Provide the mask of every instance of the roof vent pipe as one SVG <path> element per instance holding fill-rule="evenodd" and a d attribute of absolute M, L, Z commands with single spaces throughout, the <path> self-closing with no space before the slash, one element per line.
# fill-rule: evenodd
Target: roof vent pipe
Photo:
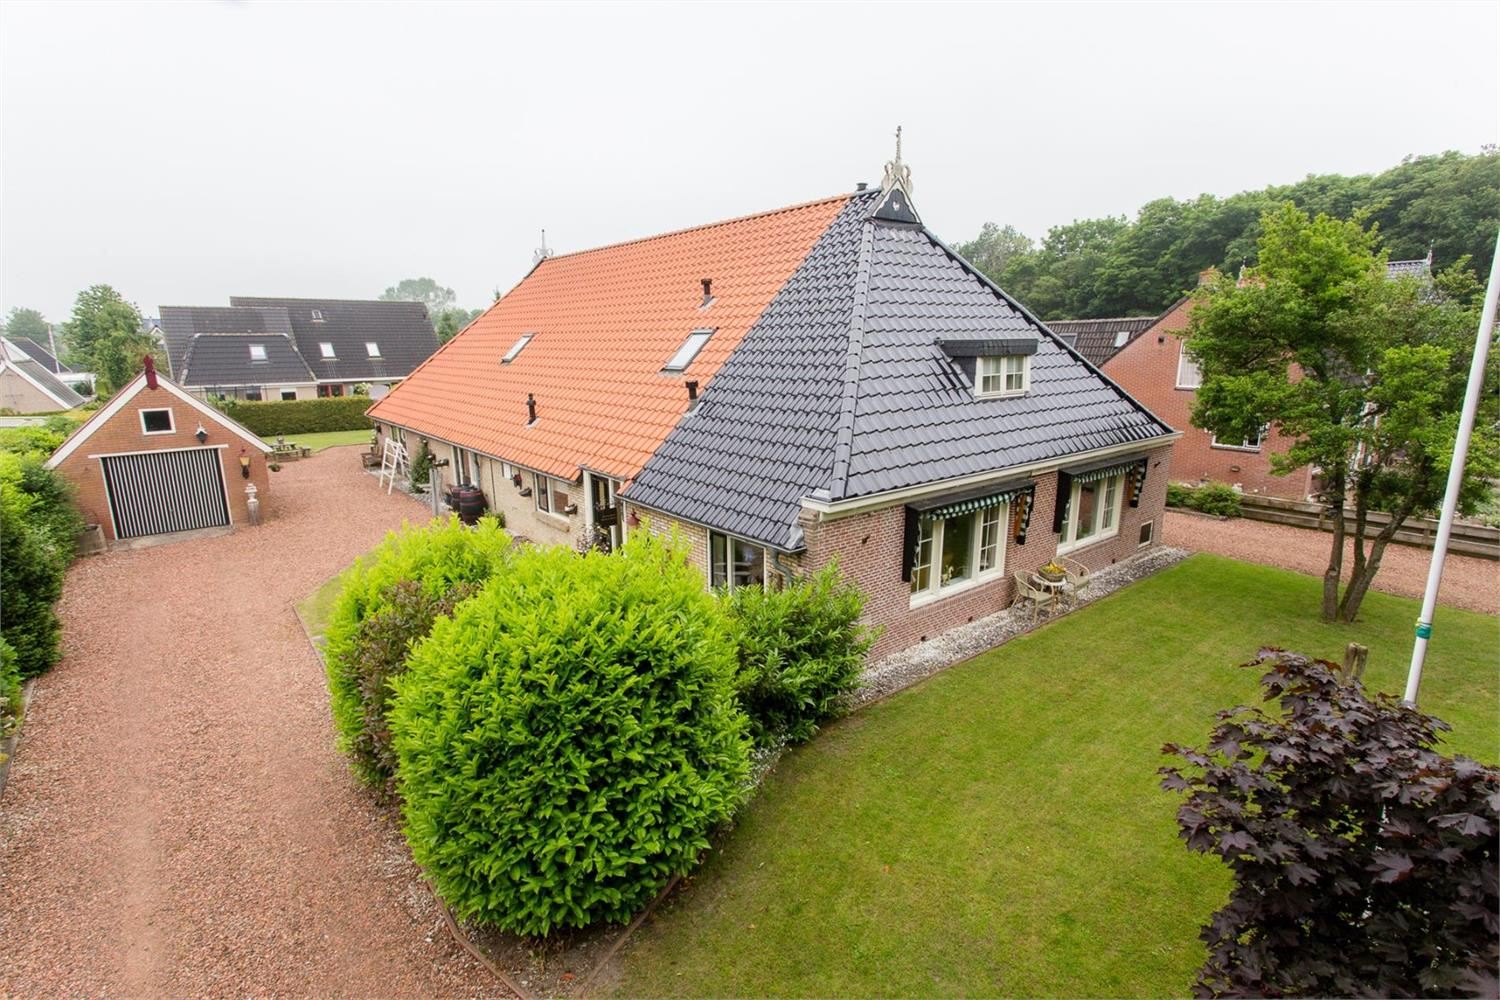
<path fill-rule="evenodd" d="M 527 400 L 528 417 L 527 424 L 533 424 L 536 420 L 536 405 L 533 393 L 528 393 Z"/>
<path fill-rule="evenodd" d="M 713 300 L 713 296 L 711 290 L 712 278 L 702 278 L 701 282 L 703 294 L 702 306 L 707 307 Z"/>
<path fill-rule="evenodd" d="M 868 182 L 858 182 L 856 185 L 856 192 L 865 192 L 868 188 Z"/>
<path fill-rule="evenodd" d="M 695 380 L 689 380 L 684 383 L 688 392 L 689 404 L 689 409 L 693 409 L 696 405 L 698 398 L 699 381 Z"/>

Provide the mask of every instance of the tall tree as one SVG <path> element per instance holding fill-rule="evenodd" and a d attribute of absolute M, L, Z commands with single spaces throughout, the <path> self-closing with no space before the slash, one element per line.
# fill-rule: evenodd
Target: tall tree
<path fill-rule="evenodd" d="M 409 301 L 420 302 L 426 305 L 430 316 L 435 320 L 441 312 L 453 306 L 456 296 L 452 289 L 439 285 L 435 280 L 428 277 L 402 279 L 396 286 L 388 287 L 379 298 L 383 301 Z"/>
<path fill-rule="evenodd" d="M 21 307 L 12 307 L 4 320 L 3 329 L 6 336 L 29 338 L 45 347 L 48 343 L 48 325 L 43 315 L 37 310 Z"/>
<path fill-rule="evenodd" d="M 90 286 L 77 296 L 71 318 L 62 328 L 69 364 L 97 373 L 99 394 L 106 395 L 118 389 L 139 370 L 142 357 L 157 346 L 152 338 L 142 332 L 142 318 L 136 307 L 124 301 L 118 291 L 106 284 Z"/>
<path fill-rule="evenodd" d="M 1008 225 L 1001 227 L 992 222 L 986 222 L 975 239 L 958 245 L 956 249 L 963 257 L 988 275 L 1001 275 L 1012 257 L 1031 253 L 1034 248 L 1034 241 L 1017 230 L 1014 226 Z"/>
<path fill-rule="evenodd" d="M 440 343 L 445 343 L 449 340 L 481 314 L 483 309 L 468 310 L 460 308 L 448 308 L 433 316 L 434 328 Z"/>
<path fill-rule="evenodd" d="M 1197 290 L 1186 347 L 1204 372 L 1192 417 L 1195 424 L 1223 438 L 1253 438 L 1269 423 L 1292 442 L 1286 453 L 1270 455 L 1273 471 L 1283 474 L 1310 464 L 1321 471 L 1320 499 L 1333 526 L 1332 547 L 1324 578 L 1323 617 L 1353 622 L 1392 536 L 1410 516 L 1434 512 L 1442 502 L 1478 321 L 1478 286 L 1464 261 L 1439 276 L 1435 285 L 1413 278 L 1389 281 L 1373 229 L 1321 215 L 1314 220 L 1289 202 L 1262 217 L 1257 266 L 1243 282 L 1224 275 Z M 1461 509 L 1470 513 L 1487 492 L 1487 479 L 1500 472 L 1495 432 L 1500 363 L 1490 364 L 1484 407 L 1465 471 Z M 1353 562 L 1349 580 L 1340 597 L 1346 544 L 1352 540 Z M 1371 511 L 1386 511 L 1390 519 L 1367 539 Z M 1353 525 L 1346 523 L 1345 507 L 1353 502 Z"/>

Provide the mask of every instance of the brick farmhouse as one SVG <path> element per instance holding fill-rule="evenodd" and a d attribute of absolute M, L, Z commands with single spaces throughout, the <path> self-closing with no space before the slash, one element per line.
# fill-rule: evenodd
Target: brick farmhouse
<path fill-rule="evenodd" d="M 1175 432 L 931 234 L 910 203 L 909 171 L 896 159 L 879 188 L 582 253 L 541 259 L 522 282 L 370 409 L 379 434 L 430 445 L 448 481 L 476 484 L 514 532 L 541 542 L 612 546 L 637 529 L 677 535 L 711 587 L 771 586 L 833 562 L 869 596 L 865 618 L 883 631 L 874 655 L 891 653 L 1006 606 L 1015 594 L 1014 574 L 1031 572 L 1061 553 L 1098 569 L 1157 543 Z"/>

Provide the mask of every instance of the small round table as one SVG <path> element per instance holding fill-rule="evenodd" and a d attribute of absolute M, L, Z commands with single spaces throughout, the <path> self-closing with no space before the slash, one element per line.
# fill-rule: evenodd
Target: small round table
<path fill-rule="evenodd" d="M 1034 571 L 1031 575 L 1032 584 L 1037 588 L 1052 594 L 1060 605 L 1067 595 L 1067 580 L 1066 576 L 1056 580 L 1049 579 Z"/>

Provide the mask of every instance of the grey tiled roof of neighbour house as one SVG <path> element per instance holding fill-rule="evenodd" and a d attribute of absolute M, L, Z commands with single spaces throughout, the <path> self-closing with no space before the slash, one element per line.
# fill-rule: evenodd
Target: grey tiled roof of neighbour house
<path fill-rule="evenodd" d="M 1387 261 L 1387 278 L 1411 277 L 1430 279 L 1432 275 L 1430 258 L 1413 260 Z"/>
<path fill-rule="evenodd" d="M 233 306 L 283 309 L 289 315 L 293 334 L 300 352 L 319 380 L 362 381 L 405 378 L 438 348 L 438 341 L 425 306 L 421 303 L 351 300 L 271 298 L 231 296 Z M 324 358 L 319 346 L 323 343 L 333 344 L 334 359 Z M 380 357 L 370 357 L 366 344 L 377 343 Z"/>
<path fill-rule="evenodd" d="M 1044 324 L 1065 341 L 1070 339 L 1077 352 L 1095 366 L 1101 366 L 1120 349 L 1157 322 L 1158 316 L 1076 320 L 1047 320 Z M 1119 336 L 1122 332 L 1126 335 L 1122 343 Z"/>
<path fill-rule="evenodd" d="M 60 374 L 73 373 L 73 369 L 59 361 L 53 354 L 41 345 L 26 337 L 12 336 L 5 338 L 32 359 L 42 365 L 48 372 Z"/>
<path fill-rule="evenodd" d="M 181 383 L 195 387 L 261 386 L 272 384 L 303 384 L 315 382 L 313 375 L 288 334 L 197 334 L 191 340 L 183 361 Z M 258 345 L 264 351 L 264 360 L 253 359 L 251 352 L 252 345 Z"/>
<path fill-rule="evenodd" d="M 853 197 L 707 387 L 697 408 L 687 413 L 623 494 L 627 500 L 789 552 L 803 547 L 797 520 L 803 497 L 837 501 L 1007 469 L 1171 434 L 1170 430 L 921 227 L 871 218 L 878 192 Z M 997 340 L 1023 352 L 1033 349 L 1030 394 L 1021 397 L 976 400 L 961 346 L 979 351 Z"/>
<path fill-rule="evenodd" d="M 197 382 L 189 382 L 185 376 L 186 355 L 194 337 L 201 334 L 254 334 L 292 336 L 291 320 L 285 309 L 264 308 L 162 306 L 160 323 L 168 354 L 172 377 L 181 384 L 197 386 Z M 245 362 L 246 376 L 217 384 L 236 385 L 258 384 L 250 366 L 247 351 Z"/>

